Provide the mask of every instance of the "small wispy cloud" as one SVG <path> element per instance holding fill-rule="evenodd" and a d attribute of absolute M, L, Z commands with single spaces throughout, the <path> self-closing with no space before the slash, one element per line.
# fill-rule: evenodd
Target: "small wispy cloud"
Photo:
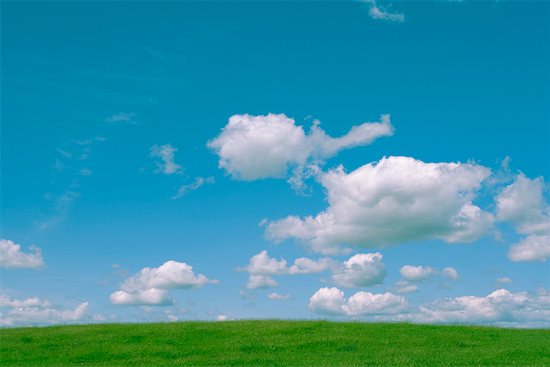
<path fill-rule="evenodd" d="M 51 200 L 54 204 L 54 214 L 49 218 L 38 223 L 39 230 L 45 230 L 53 227 L 58 225 L 63 222 L 66 218 L 73 204 L 74 200 L 78 198 L 80 195 L 79 193 L 72 191 L 66 191 L 61 196 L 55 197 L 50 194 L 46 194 L 45 197 L 47 200 Z"/>
<path fill-rule="evenodd" d="M 160 160 L 156 162 L 158 170 L 158 172 L 162 173 L 166 175 L 177 174 L 182 174 L 183 170 L 182 166 L 174 162 L 174 156 L 178 149 L 173 147 L 171 144 L 166 144 L 164 145 L 155 145 L 151 147 L 150 156 L 155 158 L 159 158 Z"/>
<path fill-rule="evenodd" d="M 403 13 L 395 12 L 390 12 L 385 8 L 378 6 L 375 0 L 365 0 L 364 2 L 370 5 L 369 12 L 369 16 L 373 19 L 382 20 L 401 23 L 405 21 L 405 17 Z"/>
<path fill-rule="evenodd" d="M 182 185 L 178 190 L 174 196 L 172 196 L 172 199 L 178 199 L 180 198 L 189 192 L 192 191 L 196 190 L 202 186 L 206 184 L 213 184 L 215 181 L 214 177 L 211 176 L 206 178 L 202 177 L 196 177 L 194 181 L 195 182 L 189 183 L 191 184 Z"/>
<path fill-rule="evenodd" d="M 87 168 L 82 168 L 79 170 L 79 174 L 82 176 L 90 176 L 94 173 L 93 172 L 91 169 Z"/>
<path fill-rule="evenodd" d="M 112 115 L 107 118 L 106 117 L 106 122 L 111 123 L 109 124 L 124 123 L 134 124 L 136 123 L 135 119 L 136 115 L 135 113 L 120 112 Z"/>

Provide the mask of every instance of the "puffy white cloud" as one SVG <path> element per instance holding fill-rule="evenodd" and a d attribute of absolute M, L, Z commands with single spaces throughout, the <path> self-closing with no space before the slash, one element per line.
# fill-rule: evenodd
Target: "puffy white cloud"
<path fill-rule="evenodd" d="M 40 248 L 33 246 L 30 247 L 31 253 L 25 253 L 23 252 L 20 245 L 10 240 L 4 239 L 0 239 L 0 267 L 9 268 L 24 268 L 39 269 L 45 265 L 42 256 Z"/>
<path fill-rule="evenodd" d="M 383 315 L 396 314 L 405 311 L 408 307 L 405 298 L 388 292 L 381 294 L 375 294 L 368 292 L 361 291 L 346 299 L 343 292 L 337 288 L 327 288 L 325 287 L 318 290 L 310 299 L 309 304 L 309 308 L 313 311 L 320 314 L 326 314 L 352 316 L 377 315 Z"/>
<path fill-rule="evenodd" d="M 550 235 L 530 235 L 511 247 L 508 253 L 508 258 L 513 261 L 546 261 L 546 259 L 550 258 Z"/>
<path fill-rule="evenodd" d="M 220 314 L 216 316 L 216 320 L 219 321 L 225 321 L 229 318 L 226 317 L 228 316 L 224 314 Z"/>
<path fill-rule="evenodd" d="M 544 182 L 542 177 L 532 180 L 528 178 L 523 174 L 519 174 L 513 183 L 508 186 L 500 193 L 496 196 L 497 214 L 497 219 L 511 223 L 519 233 L 530 235 L 550 235 L 550 206 L 545 200 L 543 194 Z"/>
<path fill-rule="evenodd" d="M 272 293 L 270 293 L 267 297 L 272 300 L 281 301 L 286 301 L 290 299 L 290 294 L 281 294 L 274 292 Z"/>
<path fill-rule="evenodd" d="M 175 302 L 168 296 L 168 292 L 164 289 L 150 288 L 151 289 L 137 290 L 132 292 L 118 291 L 113 292 L 110 296 L 110 300 L 113 304 L 130 306 L 135 305 L 164 306 L 173 304 Z"/>
<path fill-rule="evenodd" d="M 316 251 L 329 254 L 338 253 L 340 244 L 344 244 L 367 248 L 387 246 L 405 242 L 432 239 L 438 239 L 451 243 L 471 242 L 485 235 L 493 229 L 494 217 L 473 204 L 477 190 L 490 174 L 489 169 L 479 165 L 467 163 L 427 163 L 408 157 L 385 157 L 378 162 L 367 164 L 348 174 L 341 166 L 320 176 L 320 181 L 327 191 L 329 207 L 315 216 L 300 217 L 292 216 L 277 221 L 267 222 L 266 234 L 268 238 L 277 241 L 293 238 L 306 242 Z"/>
<path fill-rule="evenodd" d="M 364 2 L 371 4 L 370 5 L 369 12 L 369 16 L 373 19 L 382 20 L 401 23 L 405 20 L 404 14 L 395 12 L 389 12 L 386 10 L 381 8 L 377 5 L 375 0 L 368 0 Z"/>
<path fill-rule="evenodd" d="M 518 323 L 543 322 L 550 325 L 550 294 L 546 291 L 542 291 L 535 295 L 526 292 L 512 293 L 504 289 L 499 289 L 484 297 L 474 296 L 464 296 L 453 298 L 442 299 L 420 307 L 419 312 L 412 316 L 413 321 L 429 323 L 494 323 L 498 324 L 509 323 Z"/>
<path fill-rule="evenodd" d="M 249 272 L 249 277 L 247 288 L 252 289 L 260 288 L 277 287 L 278 283 L 271 276 L 307 274 L 319 273 L 325 271 L 330 270 L 332 279 L 338 285 L 344 287 L 364 287 L 382 283 L 386 275 L 385 265 L 382 262 L 382 255 L 379 253 L 357 254 L 340 264 L 329 258 L 311 259 L 303 257 L 296 259 L 293 264 L 289 266 L 287 260 L 271 258 L 265 249 L 259 253 L 251 257 L 248 266 L 238 270 Z"/>
<path fill-rule="evenodd" d="M 36 297 L 20 300 L 13 299 L 5 295 L 0 295 L 0 306 L 3 310 L 0 314 L 0 325 L 5 326 L 38 325 L 75 322 L 83 319 L 87 314 L 89 303 L 83 302 L 73 309 L 65 309 L 53 306 L 49 301 L 40 299 Z"/>
<path fill-rule="evenodd" d="M 376 253 L 358 254 L 351 257 L 340 266 L 333 270 L 332 278 L 335 283 L 340 286 L 349 288 L 354 287 L 366 287 L 382 283 L 387 273 L 384 265 L 382 262 L 382 255 L 377 252 Z"/>
<path fill-rule="evenodd" d="M 248 266 L 238 270 L 249 272 L 249 279 L 247 284 L 247 288 L 252 289 L 260 288 L 277 287 L 278 283 L 270 276 L 279 275 L 290 275 L 318 273 L 329 269 L 334 263 L 331 259 L 325 258 L 314 260 L 305 257 L 297 258 L 290 267 L 286 260 L 282 258 L 278 260 L 269 256 L 265 249 L 259 253 L 251 257 Z"/>
<path fill-rule="evenodd" d="M 166 290 L 175 289 L 198 288 L 210 283 L 217 283 L 217 280 L 211 280 L 202 274 L 195 275 L 191 265 L 171 260 L 166 262 L 157 268 L 151 268 L 147 267 L 143 269 L 135 275 L 125 280 L 121 285 L 120 290 L 111 294 L 110 299 L 112 303 L 123 305 L 165 305 L 173 302 L 168 297 Z"/>
<path fill-rule="evenodd" d="M 416 266 L 406 265 L 400 268 L 400 273 L 404 280 L 417 282 L 425 280 L 431 276 L 436 270 L 430 267 Z"/>
<path fill-rule="evenodd" d="M 219 136 L 210 141 L 208 145 L 219 157 L 219 166 L 235 179 L 242 180 L 253 180 L 267 178 L 282 178 L 286 176 L 291 166 L 304 166 L 308 161 L 325 159 L 333 156 L 341 150 L 357 146 L 367 145 L 379 137 L 392 135 L 393 131 L 390 121 L 389 115 L 383 115 L 380 122 L 362 124 L 354 127 L 344 136 L 337 138 L 329 137 L 316 123 L 308 134 L 305 133 L 303 127 L 296 125 L 294 119 L 290 118 L 283 114 L 272 114 L 256 116 L 246 114 L 231 116 L 228 123 L 222 130 Z"/>
<path fill-rule="evenodd" d="M 407 321 L 421 323 L 437 323 L 450 324 L 454 323 L 469 324 L 480 324 L 524 327 L 529 326 L 550 326 L 550 292 L 541 289 L 535 294 L 524 292 L 513 293 L 504 289 L 497 290 L 486 296 L 463 296 L 439 299 L 416 307 L 409 305 L 403 297 L 388 292 L 383 294 L 374 294 L 367 292 L 359 292 L 346 299 L 343 292 L 336 288 L 321 288 L 310 298 L 309 307 L 312 311 L 321 314 L 347 316 L 365 316 L 373 320 L 394 321 Z"/>
<path fill-rule="evenodd" d="M 174 154 L 178 149 L 169 144 L 163 145 L 155 145 L 151 147 L 150 155 L 155 158 L 159 158 L 160 160 L 156 162 L 158 170 L 158 172 L 162 173 L 166 175 L 177 174 L 182 174 L 182 166 L 174 162 Z"/>

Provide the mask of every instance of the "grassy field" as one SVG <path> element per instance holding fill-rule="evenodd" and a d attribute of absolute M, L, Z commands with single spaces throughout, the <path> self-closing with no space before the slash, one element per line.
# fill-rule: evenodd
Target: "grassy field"
<path fill-rule="evenodd" d="M 253 365 L 286 366 L 516 366 L 550 366 L 550 330 L 522 330 L 476 327 L 370 323 L 341 323 L 318 321 L 233 321 L 229 322 L 193 322 L 146 324 L 116 324 L 0 329 L 0 366 L 175 366 L 179 365 L 202 366 L 230 366 Z"/>

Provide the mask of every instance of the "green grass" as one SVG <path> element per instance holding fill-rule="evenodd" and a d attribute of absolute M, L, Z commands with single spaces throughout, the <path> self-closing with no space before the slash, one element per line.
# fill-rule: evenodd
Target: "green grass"
<path fill-rule="evenodd" d="M 370 323 L 342 323 L 319 321 L 233 321 L 229 322 L 193 322 L 146 324 L 114 324 L 2 329 L 0 333 L 0 366 L 158 366 L 230 366 L 253 365 L 286 366 L 536 366 L 550 366 L 550 330 L 525 330 L 479 327 Z"/>

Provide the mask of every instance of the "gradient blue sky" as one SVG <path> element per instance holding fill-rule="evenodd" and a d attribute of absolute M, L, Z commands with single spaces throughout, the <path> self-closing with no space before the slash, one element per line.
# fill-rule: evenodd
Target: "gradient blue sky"
<path fill-rule="evenodd" d="M 343 136 L 353 125 L 379 121 L 381 114 L 391 114 L 394 136 L 377 138 L 371 145 L 350 148 L 324 160 L 321 168 L 325 173 L 341 164 L 349 172 L 385 156 L 408 156 L 424 162 L 466 162 L 490 168 L 493 177 L 477 191 L 475 204 L 497 217 L 495 198 L 522 173 L 531 180 L 550 176 L 550 3 L 546 2 L 434 2 L 226 2 L 218 3 L 2 2 L 1 34 L 1 237 L 20 245 L 26 254 L 32 244 L 40 248 L 45 265 L 39 269 L 5 266 L 1 271 L 1 293 L 13 301 L 37 297 L 50 302 L 53 311 L 71 310 L 88 301 L 87 313 L 78 322 L 207 319 L 225 315 L 229 318 L 354 318 L 345 314 L 332 316 L 308 303 L 321 287 L 336 287 L 328 271 L 313 274 L 276 276 L 278 288 L 247 290 L 247 272 L 237 270 L 262 250 L 291 263 L 298 257 L 322 258 L 306 244 L 291 239 L 277 244 L 266 238 L 261 221 L 316 214 L 327 208 L 326 191 L 315 179 L 308 180 L 309 194 L 299 195 L 284 179 L 270 178 L 246 181 L 233 178 L 218 166 L 219 155 L 206 144 L 218 136 L 233 114 L 285 114 L 308 131 L 316 118 L 329 136 Z M 395 288 L 403 265 L 456 268 L 460 278 L 451 282 L 436 274 L 420 284 L 417 292 L 402 294 L 411 308 L 438 300 L 467 296 L 483 297 L 500 288 L 535 298 L 528 313 L 549 307 L 550 269 L 546 254 L 535 261 L 512 261 L 508 256 L 509 248 L 533 233 L 517 230 L 518 223 L 496 221 L 494 231 L 466 244 L 450 244 L 438 239 L 405 241 L 389 247 L 353 248 L 353 253 L 328 256 L 341 263 L 354 254 L 381 252 L 387 275 L 380 285 L 343 289 L 346 298 L 360 291 L 397 294 Z M 184 262 L 217 283 L 194 289 L 170 289 L 174 306 L 113 305 L 109 298 L 126 278 L 146 267 L 157 267 L 169 260 Z M 168 144 L 175 148 L 174 162 L 182 166 L 181 174 L 161 174 L 151 148 Z M 529 317 L 506 317 L 494 320 L 480 318 L 471 322 L 529 325 Z M 192 184 L 199 176 L 210 181 L 177 199 L 171 199 L 181 186 Z M 549 223 L 548 188 L 544 186 L 541 216 Z M 18 318 L 12 324 L 35 324 L 68 321 Z M 286 302 L 266 298 L 272 292 L 291 296 Z M 384 14 L 402 14 L 404 19 L 374 16 L 373 7 Z M 537 232 L 543 239 L 542 249 L 550 249 L 548 233 Z M 14 307 L 1 309 L 7 325 Z M 549 325 L 547 314 L 532 323 Z M 509 278 L 512 283 L 498 284 L 497 278 Z"/>

